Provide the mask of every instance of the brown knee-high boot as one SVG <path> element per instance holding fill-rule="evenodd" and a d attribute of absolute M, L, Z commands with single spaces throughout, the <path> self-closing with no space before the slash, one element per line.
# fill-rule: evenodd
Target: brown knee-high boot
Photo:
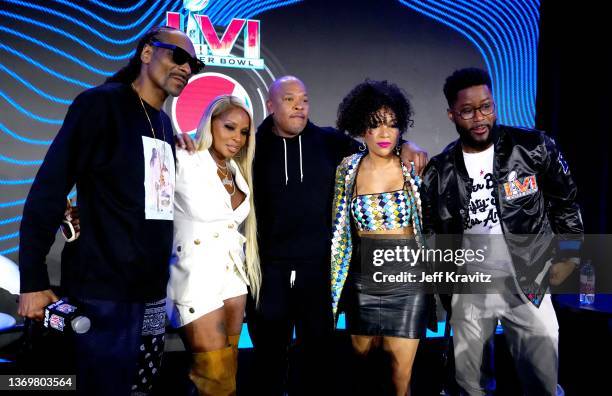
<path fill-rule="evenodd" d="M 236 335 L 229 335 L 228 337 L 228 341 L 229 345 L 232 349 L 233 353 L 233 370 L 236 376 L 237 376 L 238 364 L 238 352 L 239 354 L 238 346 L 240 334 Z"/>
<path fill-rule="evenodd" d="M 233 347 L 228 345 L 227 347 L 217 350 L 205 352 L 194 353 L 192 367 L 189 376 L 196 386 L 200 396 L 232 396 L 236 395 L 236 369 Z"/>
<path fill-rule="evenodd" d="M 232 348 L 234 352 L 235 363 L 237 367 L 238 348 L 239 338 L 240 338 L 240 334 L 236 334 L 238 335 L 229 335 L 228 338 L 228 342 L 229 344 Z"/>

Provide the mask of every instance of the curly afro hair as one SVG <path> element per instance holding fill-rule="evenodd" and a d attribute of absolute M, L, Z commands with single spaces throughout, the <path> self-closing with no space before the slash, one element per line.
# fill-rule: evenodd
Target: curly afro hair
<path fill-rule="evenodd" d="M 382 124 L 384 119 L 380 113 L 381 109 L 389 110 L 394 114 L 397 128 L 403 133 L 413 125 L 413 108 L 402 89 L 396 85 L 385 80 L 379 81 L 367 79 L 355 87 L 349 92 L 339 105 L 336 124 L 338 129 L 346 131 L 353 137 L 363 136 L 368 129 L 375 128 Z"/>

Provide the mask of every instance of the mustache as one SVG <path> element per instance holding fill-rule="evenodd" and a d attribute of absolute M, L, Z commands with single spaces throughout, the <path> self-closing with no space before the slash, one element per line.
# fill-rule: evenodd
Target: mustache
<path fill-rule="evenodd" d="M 494 135 L 493 131 L 496 123 L 490 124 L 484 123 L 480 123 L 482 124 L 472 126 L 472 128 L 484 125 L 489 127 L 489 134 L 486 141 L 482 142 L 478 142 L 474 140 L 474 139 L 471 135 L 470 129 L 464 128 L 456 124 L 455 126 L 460 138 L 460 141 L 464 144 L 471 147 L 486 147 L 489 143 L 493 141 L 493 135 Z"/>

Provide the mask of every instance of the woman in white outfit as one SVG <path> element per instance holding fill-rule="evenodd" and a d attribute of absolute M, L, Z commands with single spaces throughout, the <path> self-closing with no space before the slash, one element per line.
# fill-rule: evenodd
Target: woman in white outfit
<path fill-rule="evenodd" d="M 193 155 L 184 150 L 177 150 L 174 234 L 174 253 L 170 268 L 170 280 L 168 285 L 169 317 L 172 325 L 182 328 L 182 337 L 193 354 L 193 362 L 190 377 L 202 395 L 235 395 L 238 345 L 245 310 L 247 285 L 256 299 L 260 288 L 260 271 L 257 251 L 256 224 L 252 193 L 252 164 L 255 148 L 255 131 L 250 110 L 239 98 L 224 94 L 214 99 L 205 112 L 198 126 L 195 142 L 197 150 Z"/>

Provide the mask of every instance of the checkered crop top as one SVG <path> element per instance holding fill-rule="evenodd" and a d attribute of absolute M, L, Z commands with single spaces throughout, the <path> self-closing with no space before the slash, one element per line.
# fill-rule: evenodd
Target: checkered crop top
<path fill-rule="evenodd" d="M 360 231 L 381 231 L 401 229 L 412 225 L 412 211 L 416 209 L 416 205 L 412 196 L 407 190 L 400 190 L 371 194 L 357 195 L 352 199 L 351 206 L 351 212 L 357 228 Z"/>

